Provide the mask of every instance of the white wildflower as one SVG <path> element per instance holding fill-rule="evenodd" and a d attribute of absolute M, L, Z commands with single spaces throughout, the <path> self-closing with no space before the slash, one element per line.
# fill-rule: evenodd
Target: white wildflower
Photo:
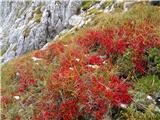
<path fill-rule="evenodd" d="M 153 99 L 149 94 L 147 97 L 148 100 L 153 100 Z"/>
<path fill-rule="evenodd" d="M 89 67 L 96 69 L 100 68 L 99 67 L 98 65 L 86 65 Z"/>
<path fill-rule="evenodd" d="M 122 103 L 121 102 L 120 107 L 125 108 L 127 108 L 127 105 Z"/>
<path fill-rule="evenodd" d="M 71 67 L 68 69 L 73 70 L 73 68 Z"/>
<path fill-rule="evenodd" d="M 16 76 L 19 76 L 20 75 L 19 72 L 16 72 Z"/>
<path fill-rule="evenodd" d="M 33 62 L 34 61 L 38 61 L 43 59 L 40 58 L 32 57 Z"/>
<path fill-rule="evenodd" d="M 69 45 L 64 45 L 66 47 Z"/>
<path fill-rule="evenodd" d="M 14 96 L 15 99 L 18 100 L 21 98 L 18 96 Z"/>
<path fill-rule="evenodd" d="M 107 61 L 103 61 L 103 64 L 107 63 L 105 62 Z"/>
<path fill-rule="evenodd" d="M 78 58 L 74 59 L 78 62 L 81 60 Z"/>

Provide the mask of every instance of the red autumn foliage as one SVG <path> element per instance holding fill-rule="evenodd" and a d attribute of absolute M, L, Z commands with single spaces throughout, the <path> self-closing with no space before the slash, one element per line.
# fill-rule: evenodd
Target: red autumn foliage
<path fill-rule="evenodd" d="M 20 120 L 21 119 L 19 115 L 16 115 L 14 119 L 15 120 Z"/>
<path fill-rule="evenodd" d="M 43 91 L 44 97 L 36 103 L 36 108 L 38 112 L 35 112 L 33 117 L 35 120 L 46 119 L 44 120 L 54 119 L 58 119 L 69 120 L 76 119 L 80 116 L 88 116 L 95 119 L 99 120 L 103 119 L 110 106 L 119 108 L 121 104 L 130 104 L 132 101 L 132 96 L 128 93 L 128 89 L 132 86 L 126 81 L 121 79 L 117 76 L 107 72 L 106 69 L 111 70 L 116 63 L 118 57 L 122 57 L 128 49 L 131 51 L 131 58 L 128 59 L 135 65 L 133 71 L 139 72 L 145 75 L 146 71 L 147 62 L 144 57 L 148 49 L 154 47 L 159 47 L 158 39 L 159 40 L 155 33 L 154 27 L 148 23 L 143 23 L 140 25 L 135 26 L 132 21 L 131 21 L 118 28 L 110 28 L 103 30 L 93 31 L 95 30 L 86 31 L 85 35 L 77 40 L 75 40 L 75 44 L 79 44 L 77 48 L 73 47 L 69 47 L 65 48 L 63 44 L 58 43 L 54 43 L 44 50 L 41 50 L 35 53 L 35 57 L 41 58 L 49 64 L 53 62 L 55 57 L 59 57 L 58 66 L 54 72 L 52 73 L 51 77 L 47 82 L 46 89 Z M 20 92 L 24 91 L 30 86 L 36 85 L 36 81 L 33 77 L 31 67 L 28 74 L 28 70 L 24 70 L 24 66 L 18 67 L 18 71 L 20 74 Z M 101 73 L 105 73 L 106 75 L 97 74 L 97 68 Z"/>
<path fill-rule="evenodd" d="M 90 59 L 89 60 L 89 64 L 95 65 L 93 64 L 102 65 L 104 61 L 104 60 L 99 57 L 100 56 L 95 55 L 93 57 L 92 55 Z"/>
<path fill-rule="evenodd" d="M 64 45 L 59 43 L 55 43 L 57 44 L 52 44 L 47 47 L 47 49 L 41 50 L 36 52 L 34 56 L 38 58 L 42 58 L 46 60 L 46 62 L 51 63 L 55 56 L 57 56 L 64 51 Z"/>
<path fill-rule="evenodd" d="M 1 96 L 0 101 L 3 106 L 7 106 L 10 102 L 11 101 L 9 97 L 3 96 Z"/>

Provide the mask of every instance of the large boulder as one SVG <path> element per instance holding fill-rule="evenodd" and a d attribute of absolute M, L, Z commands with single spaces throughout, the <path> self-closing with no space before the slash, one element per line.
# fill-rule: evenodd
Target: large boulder
<path fill-rule="evenodd" d="M 80 16 L 76 15 L 73 15 L 69 20 L 69 24 L 72 26 L 76 26 L 80 25 L 84 23 L 84 18 Z"/>

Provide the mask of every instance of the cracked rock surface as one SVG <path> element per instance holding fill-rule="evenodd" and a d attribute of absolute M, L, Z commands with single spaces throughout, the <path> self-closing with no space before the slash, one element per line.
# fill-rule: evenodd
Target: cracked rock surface
<path fill-rule="evenodd" d="M 82 1 L 80 0 L 68 0 L 60 1 L 56 0 L 38 1 L 34 2 L 28 1 L 9 1 L 1 0 L 0 3 L 0 46 L 2 54 L 1 60 L 2 62 L 6 62 L 17 56 L 24 54 L 27 52 L 38 49 L 42 48 L 48 41 L 52 39 L 64 29 L 72 27 L 69 24 L 69 19 L 74 15 L 78 12 L 77 11 L 81 5 Z"/>

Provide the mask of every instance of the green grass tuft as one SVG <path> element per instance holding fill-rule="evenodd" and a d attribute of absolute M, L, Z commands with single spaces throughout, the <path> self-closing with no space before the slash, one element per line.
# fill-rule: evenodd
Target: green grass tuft
<path fill-rule="evenodd" d="M 158 76 L 154 75 L 148 75 L 146 76 L 145 76 L 138 80 L 134 85 L 138 91 L 140 91 L 147 94 L 151 94 L 157 92 L 159 92 L 160 90 L 160 78 L 159 80 Z"/>

